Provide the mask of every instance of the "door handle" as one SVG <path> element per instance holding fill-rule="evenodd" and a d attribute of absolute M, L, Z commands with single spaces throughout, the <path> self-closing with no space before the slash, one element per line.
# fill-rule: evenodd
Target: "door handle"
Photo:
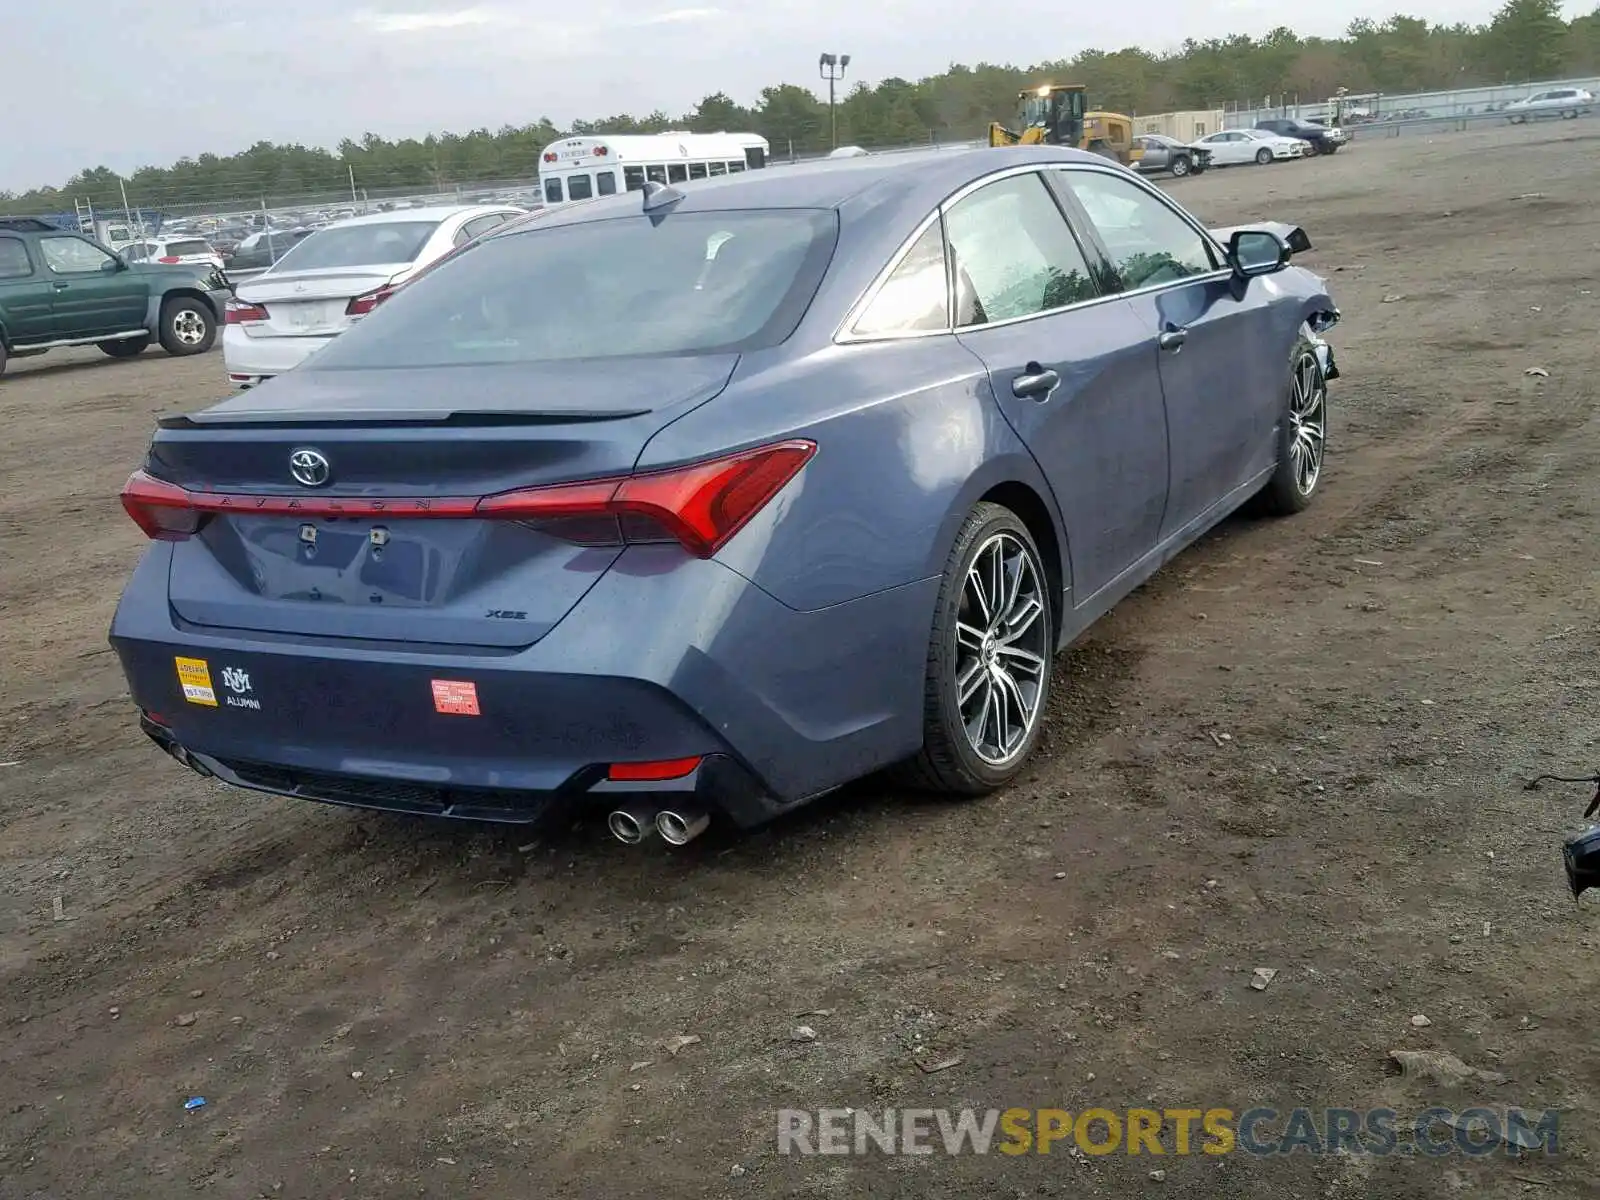
<path fill-rule="evenodd" d="M 1175 327 L 1170 327 L 1159 334 L 1158 345 L 1161 350 L 1177 351 L 1185 342 L 1187 337 L 1187 329 Z"/>
<path fill-rule="evenodd" d="M 56 281 L 52 283 L 52 290 L 59 291 L 67 290 L 69 286 L 68 282 Z"/>
<path fill-rule="evenodd" d="M 1025 398 L 1032 399 L 1042 402 L 1048 399 L 1060 383 L 1060 376 L 1055 370 L 1042 368 L 1037 362 L 1030 362 L 1024 367 L 1024 372 L 1013 378 L 1011 387 L 1014 396 L 1020 399 Z"/>

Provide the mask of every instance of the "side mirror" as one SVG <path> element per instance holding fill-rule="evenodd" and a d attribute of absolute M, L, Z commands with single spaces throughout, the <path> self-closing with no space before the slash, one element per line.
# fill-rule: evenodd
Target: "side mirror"
<path fill-rule="evenodd" d="M 1235 274 L 1246 279 L 1283 270 L 1290 260 L 1289 247 L 1273 233 L 1259 230 L 1242 230 L 1233 234 L 1229 243 L 1229 258 Z"/>
<path fill-rule="evenodd" d="M 113 254 L 109 260 L 102 264 L 101 270 L 108 274 L 112 274 L 127 270 L 129 269 L 129 264 L 119 255 Z"/>

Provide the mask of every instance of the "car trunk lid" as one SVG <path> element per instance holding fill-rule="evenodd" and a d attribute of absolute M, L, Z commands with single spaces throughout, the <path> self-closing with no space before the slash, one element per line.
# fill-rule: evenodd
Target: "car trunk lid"
<path fill-rule="evenodd" d="M 285 273 L 270 272 L 240 285 L 237 295 L 242 302 L 265 307 L 268 319 L 247 327 L 253 336 L 327 336 L 348 327 L 354 319 L 347 313 L 351 300 L 383 288 L 412 269 L 410 263 L 392 263 Z"/>
<path fill-rule="evenodd" d="M 514 648 L 532 644 L 554 627 L 622 552 L 620 545 L 562 536 L 534 523 L 473 515 L 476 499 L 535 486 L 626 476 L 656 430 L 724 389 L 738 359 L 736 354 L 517 367 L 295 372 L 197 414 L 164 420 L 150 451 L 148 471 L 159 479 L 232 506 L 212 513 L 194 535 L 174 543 L 168 596 L 177 617 L 196 626 L 413 644 Z M 311 487 L 295 478 L 290 460 L 305 451 L 326 465 L 325 477 Z"/>

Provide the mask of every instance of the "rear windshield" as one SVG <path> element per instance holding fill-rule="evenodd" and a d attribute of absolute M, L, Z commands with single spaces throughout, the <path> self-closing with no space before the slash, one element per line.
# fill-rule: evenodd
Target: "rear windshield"
<path fill-rule="evenodd" d="M 439 223 L 435 221 L 393 221 L 322 229 L 301 241 L 278 262 L 281 269 L 298 270 L 408 263 L 416 258 Z M 274 242 L 283 236 L 275 233 Z"/>
<path fill-rule="evenodd" d="M 164 252 L 167 256 L 209 255 L 213 253 L 211 246 L 205 240 L 197 240 L 172 241 L 167 243 Z"/>
<path fill-rule="evenodd" d="M 640 215 L 493 236 L 404 289 L 379 310 L 318 352 L 316 369 L 519 363 L 743 351 L 778 344 L 793 332 L 827 269 L 838 234 L 833 210 L 690 212 L 653 220 Z"/>

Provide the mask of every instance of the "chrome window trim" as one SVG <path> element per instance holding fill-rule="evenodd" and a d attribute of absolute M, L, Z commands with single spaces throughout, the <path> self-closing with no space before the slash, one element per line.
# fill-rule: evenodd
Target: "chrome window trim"
<path fill-rule="evenodd" d="M 1100 305 L 1112 301 L 1150 295 L 1197 283 L 1218 281 L 1232 276 L 1232 269 L 1226 267 L 1176 280 L 1106 294 L 1031 314 L 981 324 L 956 327 L 948 322 L 944 329 L 866 335 L 853 333 L 852 329 L 910 251 L 935 221 L 941 221 L 950 208 L 980 188 L 1019 175 L 1053 170 L 1098 174 L 1131 182 L 1181 218 L 1225 262 L 1227 253 L 1213 235 L 1154 185 L 1128 170 L 1104 168 L 1094 163 L 1054 162 L 1017 165 L 988 174 L 964 185 L 939 204 L 906 239 L 840 323 L 832 340 L 834 344 L 845 345 L 910 340 L 1004 327 Z M 954 322 L 953 299 L 948 307 L 948 321 Z M 951 284 L 947 270 L 947 292 Z"/>

